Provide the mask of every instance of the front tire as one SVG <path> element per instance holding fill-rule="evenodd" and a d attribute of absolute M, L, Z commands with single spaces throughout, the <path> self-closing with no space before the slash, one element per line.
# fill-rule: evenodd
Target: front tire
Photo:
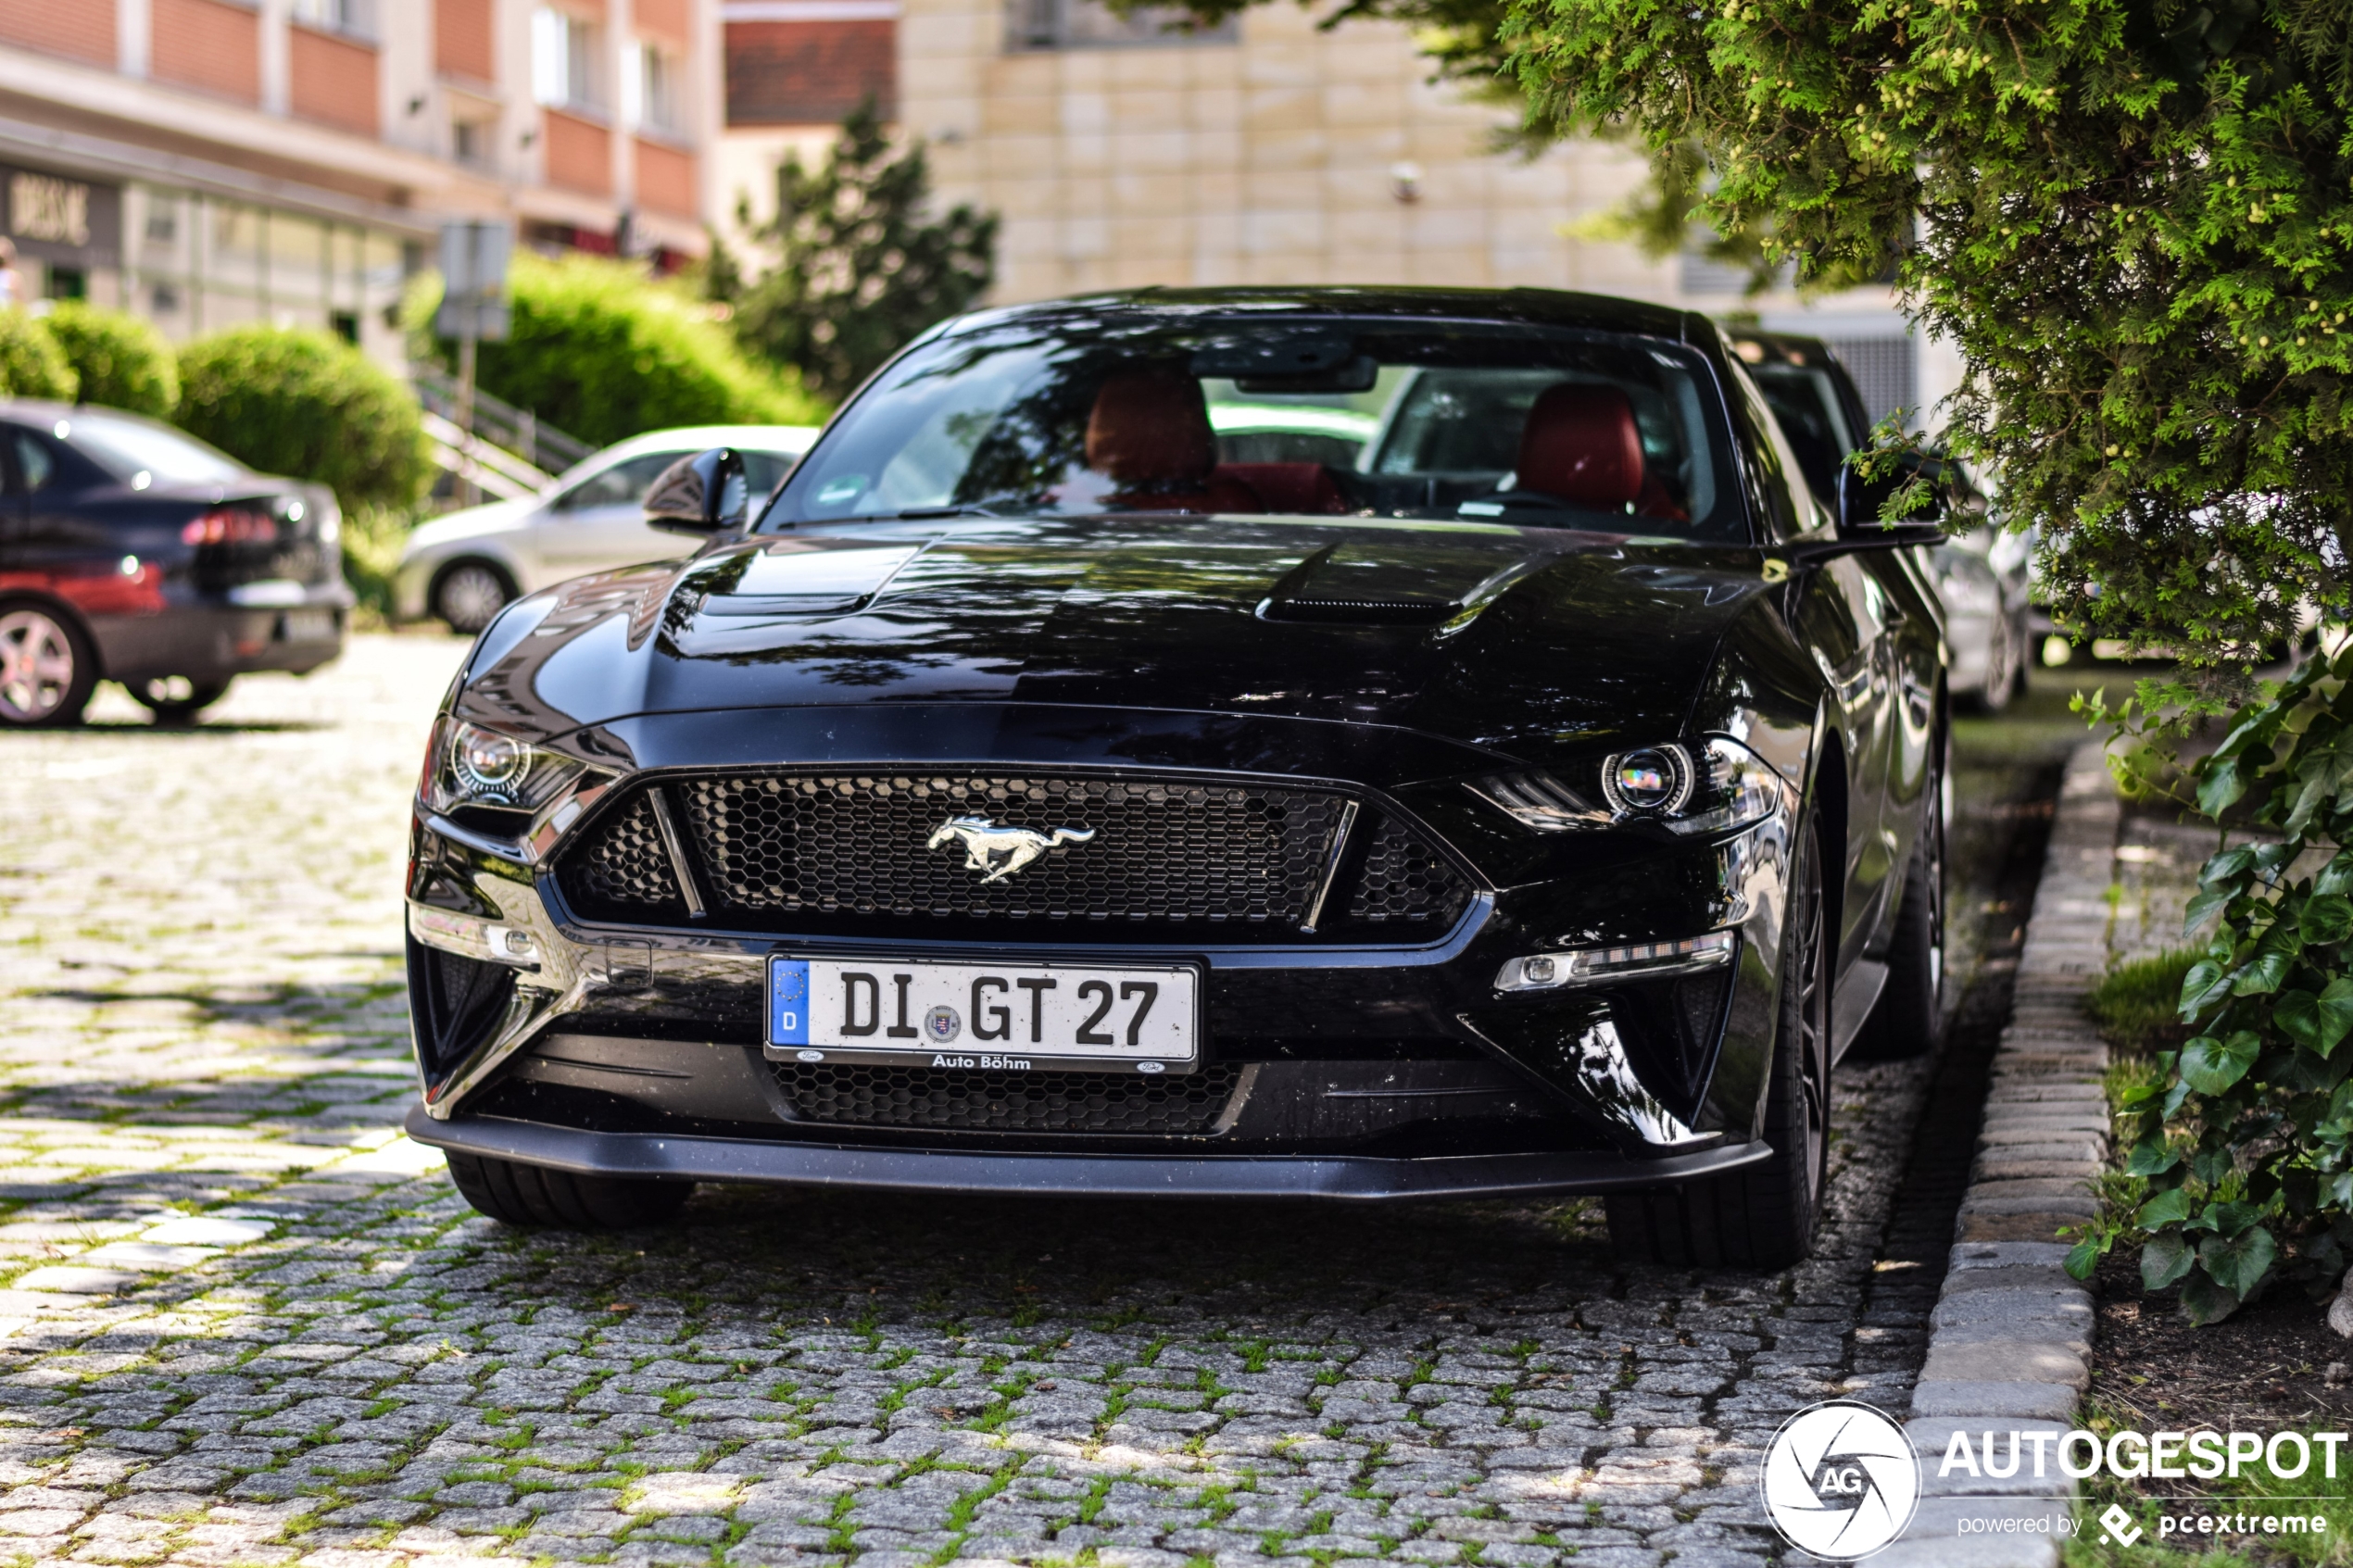
<path fill-rule="evenodd" d="M 1909 862 L 1888 952 L 1889 974 L 1876 1005 L 1855 1042 L 1854 1055 L 1870 1060 L 1907 1060 L 1932 1052 L 1941 1035 L 1945 939 L 1944 876 L 1945 815 L 1944 802 L 1946 773 L 1940 757 L 1923 798 L 1923 816 Z"/>
<path fill-rule="evenodd" d="M 434 581 L 429 600 L 432 611 L 455 632 L 469 635 L 480 633 L 517 594 L 514 583 L 503 570 L 486 561 L 468 558 L 446 566 Z"/>
<path fill-rule="evenodd" d="M 453 1151 L 446 1157 L 457 1189 L 479 1213 L 511 1226 L 590 1230 L 635 1229 L 658 1224 L 674 1216 L 692 1194 L 694 1183 L 586 1175 Z"/>
<path fill-rule="evenodd" d="M 94 648 L 72 621 L 41 605 L 0 603 L 0 728 L 67 727 L 79 723 L 97 683 L 97 660 Z"/>
<path fill-rule="evenodd" d="M 173 726 L 193 723 L 201 711 L 220 700 L 231 687 L 231 679 L 198 682 L 186 677 L 157 677 L 124 683 L 131 696 L 152 713 L 157 726 Z"/>
<path fill-rule="evenodd" d="M 1802 1261 L 1811 1251 L 1826 1181 L 1830 1130 L 1830 966 L 1818 834 L 1810 816 L 1797 833 L 1780 960 L 1781 985 L 1764 1132 L 1773 1158 L 1763 1165 L 1662 1190 L 1610 1196 L 1605 1204 L 1613 1247 L 1620 1256 L 1634 1261 L 1698 1267 L 1737 1266 L 1776 1271 Z"/>

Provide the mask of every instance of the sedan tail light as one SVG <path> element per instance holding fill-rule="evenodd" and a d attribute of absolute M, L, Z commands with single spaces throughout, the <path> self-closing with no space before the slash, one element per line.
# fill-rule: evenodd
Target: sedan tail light
<path fill-rule="evenodd" d="M 278 535 L 277 523 L 266 514 L 235 508 L 215 508 L 184 524 L 181 535 L 183 543 L 195 546 L 223 544 L 276 543 Z"/>

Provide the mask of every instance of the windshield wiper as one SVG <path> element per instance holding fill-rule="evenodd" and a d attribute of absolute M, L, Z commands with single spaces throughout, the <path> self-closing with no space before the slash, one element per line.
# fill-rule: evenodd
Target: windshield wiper
<path fill-rule="evenodd" d="M 969 516 L 1000 519 L 1002 515 L 988 507 L 977 504 L 960 504 L 939 507 L 906 508 L 894 514 L 898 520 L 912 521 Z"/>

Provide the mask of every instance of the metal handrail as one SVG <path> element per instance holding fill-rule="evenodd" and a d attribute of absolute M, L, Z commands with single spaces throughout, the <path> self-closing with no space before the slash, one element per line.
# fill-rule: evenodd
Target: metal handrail
<path fill-rule="evenodd" d="M 559 472 L 590 455 L 596 448 L 538 420 L 531 410 L 519 408 L 477 388 L 472 394 L 472 432 L 475 437 L 520 456 L 534 468 L 548 472 Z M 410 378 L 424 408 L 446 419 L 457 420 L 460 413 L 458 379 L 447 370 L 425 362 L 410 366 Z"/>
<path fill-rule="evenodd" d="M 497 499 L 517 499 L 538 493 L 552 482 L 552 476 L 479 435 L 470 441 L 454 422 L 429 409 L 422 416 L 434 464 Z"/>

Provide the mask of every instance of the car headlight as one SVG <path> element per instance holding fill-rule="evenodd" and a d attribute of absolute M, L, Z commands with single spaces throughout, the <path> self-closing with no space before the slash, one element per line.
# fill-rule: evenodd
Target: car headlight
<path fill-rule="evenodd" d="M 485 727 L 446 717 L 438 723 L 431 748 L 422 792 L 428 808 L 440 814 L 469 806 L 535 813 L 591 771 L 581 762 Z"/>
<path fill-rule="evenodd" d="M 1718 735 L 1709 739 L 1697 754 L 1679 744 L 1640 747 L 1604 759 L 1590 794 L 1554 773 L 1534 771 L 1488 777 L 1470 784 L 1471 792 L 1527 827 L 1541 833 L 1606 828 L 1632 822 L 1654 822 L 1678 834 L 1710 834 L 1751 827 L 1796 802 L 1796 790 L 1769 764 L 1737 741 Z"/>

